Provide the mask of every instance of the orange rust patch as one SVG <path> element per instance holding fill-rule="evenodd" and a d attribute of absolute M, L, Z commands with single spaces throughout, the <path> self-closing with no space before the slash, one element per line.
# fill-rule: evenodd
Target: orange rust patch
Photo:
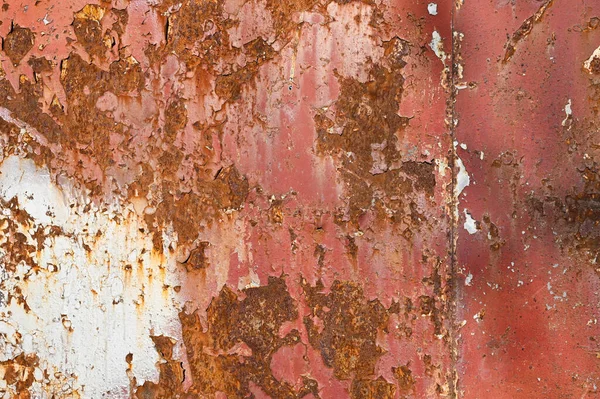
<path fill-rule="evenodd" d="M 350 397 L 353 399 L 393 399 L 395 396 L 396 389 L 395 385 L 388 382 L 382 377 L 375 380 L 354 380 L 351 387 L 351 393 Z"/>
<path fill-rule="evenodd" d="M 34 381 L 34 369 L 38 366 L 39 362 L 37 355 L 33 354 L 29 355 L 21 354 L 13 359 L 1 362 L 0 363 L 0 370 L 2 370 L 3 374 L 2 380 L 6 382 L 7 385 L 14 386 L 15 390 L 17 393 L 16 399 L 29 399 L 30 397 L 29 389 Z"/>
<path fill-rule="evenodd" d="M 402 162 L 401 155 L 397 147 L 398 136 L 409 123 L 409 118 L 398 115 L 399 104 L 403 91 L 404 80 L 400 72 L 405 64 L 402 59 L 407 53 L 405 42 L 397 38 L 388 42 L 386 51 L 391 69 L 380 65 L 375 65 L 371 68 L 368 81 L 363 83 L 353 78 L 337 77 L 342 89 L 334 106 L 335 114 L 327 116 L 327 112 L 318 112 L 314 117 L 317 133 L 316 150 L 322 155 L 333 155 L 339 162 L 338 170 L 346 188 L 346 209 L 341 210 L 337 217 L 338 222 L 356 225 L 360 216 L 370 210 L 375 210 L 381 218 L 389 218 L 393 221 L 411 223 L 415 215 L 416 205 L 411 206 L 411 200 L 407 200 L 411 193 L 425 192 L 428 196 L 432 196 L 435 185 L 434 163 L 422 163 L 411 161 Z"/>
<path fill-rule="evenodd" d="M 396 368 L 393 368 L 394 375 L 398 382 L 399 391 L 403 394 L 407 394 L 411 392 L 414 388 L 415 382 L 413 375 L 412 377 L 412 372 L 408 366 L 409 365 L 402 365 Z"/>
<path fill-rule="evenodd" d="M 249 191 L 249 184 L 246 178 L 240 174 L 234 166 L 221 169 L 213 180 L 198 180 L 194 192 L 190 193 L 180 193 L 172 194 L 171 185 L 165 182 L 163 188 L 165 192 L 163 200 L 158 206 L 156 213 L 145 217 L 149 226 L 156 228 L 172 223 L 174 228 L 178 235 L 180 245 L 191 243 L 196 239 L 201 228 L 201 221 L 213 221 L 226 211 L 237 210 L 242 208 Z M 162 250 L 162 244 L 155 243 L 156 249 Z M 156 231 L 155 236 L 160 233 Z"/>
<path fill-rule="evenodd" d="M 335 377 L 341 380 L 346 380 L 374 374 L 375 366 L 379 358 L 384 354 L 384 350 L 376 343 L 377 337 L 380 332 L 387 332 L 389 313 L 381 303 L 377 300 L 368 301 L 365 297 L 361 286 L 357 283 L 346 281 L 334 281 L 329 294 L 322 293 L 324 287 L 320 282 L 314 287 L 309 286 L 303 278 L 301 282 L 306 298 L 306 302 L 310 310 L 310 314 L 304 317 L 304 323 L 308 332 L 309 342 L 316 349 L 320 350 L 323 361 L 327 367 L 333 368 Z"/>
<path fill-rule="evenodd" d="M 295 303 L 288 293 L 286 284 L 283 278 L 270 277 L 267 285 L 243 290 L 244 297 L 241 301 L 235 292 L 224 286 L 219 295 L 213 299 L 207 310 L 207 329 L 203 328 L 198 312 L 189 315 L 182 312 L 180 315 L 183 338 L 190 367 L 192 386 L 184 393 L 181 386 L 183 382 L 181 366 L 172 360 L 172 340 L 164 344 L 165 339 L 155 340 L 158 351 L 166 361 L 161 368 L 161 376 L 158 384 L 147 382 L 135 392 L 138 398 L 158 398 L 164 392 L 171 392 L 171 396 L 194 397 L 205 395 L 225 394 L 229 398 L 245 398 L 251 395 L 251 386 L 256 385 L 268 395 L 275 398 L 301 398 L 311 393 L 318 398 L 317 382 L 305 377 L 301 388 L 296 389 L 285 381 L 279 381 L 274 377 L 270 368 L 271 359 L 277 350 L 283 346 L 292 346 L 300 342 L 300 334 L 296 329 L 281 338 L 279 332 L 284 323 L 296 320 L 298 316 Z"/>

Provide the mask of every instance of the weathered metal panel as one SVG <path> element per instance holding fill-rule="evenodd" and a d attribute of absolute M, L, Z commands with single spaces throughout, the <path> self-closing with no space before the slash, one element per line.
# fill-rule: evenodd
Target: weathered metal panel
<path fill-rule="evenodd" d="M 600 249 L 598 95 L 600 68 L 600 11 L 595 1 L 349 1 L 294 0 L 286 1 L 138 0 L 91 3 L 84 1 L 19 3 L 11 0 L 0 6 L 2 43 L 0 87 L 0 392 L 4 397 L 159 398 L 229 397 L 413 398 L 570 398 L 596 395 L 600 383 L 597 256 Z"/>
<path fill-rule="evenodd" d="M 598 259 L 600 238 L 598 204 L 599 195 L 598 72 L 595 68 L 600 60 L 587 62 L 600 44 L 600 4 L 596 1 L 504 1 L 476 2 L 467 0 L 455 10 L 455 28 L 460 34 L 459 62 L 463 67 L 456 79 L 459 87 L 455 104 L 457 152 L 471 181 L 460 196 L 456 269 L 463 274 L 458 276 L 457 322 L 467 323 L 459 330 L 459 391 L 464 398 L 584 398 L 597 396 L 600 379 L 598 307 L 599 278 Z"/>
<path fill-rule="evenodd" d="M 361 2 L 331 1 L 119 1 L 91 4 L 81 1 L 54 3 L 44 0 L 27 4 L 13 1 L 3 4 L 0 34 L 3 38 L 0 120 L 3 153 L 1 168 L 2 220 L 1 389 L 7 396 L 111 398 L 272 397 L 372 398 L 453 396 L 450 251 L 452 187 L 451 136 L 448 129 L 450 4 L 430 5 L 412 1 Z"/>

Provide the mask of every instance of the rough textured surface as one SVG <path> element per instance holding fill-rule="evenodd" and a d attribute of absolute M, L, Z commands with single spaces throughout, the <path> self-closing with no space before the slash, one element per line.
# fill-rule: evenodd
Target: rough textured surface
<path fill-rule="evenodd" d="M 600 10 L 594 2 L 524 1 L 465 2 L 300 0 L 187 0 L 39 1 L 26 3 L 6 0 L 0 12 L 0 396 L 23 398 L 431 398 L 480 398 L 583 397 L 597 394 L 600 374 L 598 308 L 600 237 L 600 170 L 597 126 L 600 94 Z"/>
<path fill-rule="evenodd" d="M 461 90 L 455 98 L 457 152 L 472 180 L 459 199 L 459 222 L 456 265 L 464 274 L 457 297 L 457 321 L 466 320 L 458 336 L 458 392 L 464 397 L 518 397 L 586 398 L 597 396 L 600 383 L 598 307 L 597 295 L 600 285 L 598 263 L 598 200 L 599 124 L 595 87 L 597 76 L 587 66 L 600 42 L 597 21 L 600 11 L 596 2 L 565 3 L 561 1 L 480 3 L 466 2 L 455 15 L 455 28 L 464 34 L 461 49 L 464 82 L 476 82 L 476 88 Z M 463 209 L 467 209 L 478 227 L 473 235 L 462 229 Z M 506 46 L 497 38 L 506 32 L 511 38 Z"/>

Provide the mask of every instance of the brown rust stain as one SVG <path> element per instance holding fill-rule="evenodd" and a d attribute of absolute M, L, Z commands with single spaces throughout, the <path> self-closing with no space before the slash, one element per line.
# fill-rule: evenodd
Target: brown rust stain
<path fill-rule="evenodd" d="M 290 296 L 284 277 L 270 277 L 267 285 L 243 290 L 238 294 L 225 285 L 206 310 L 206 318 L 201 318 L 199 311 L 189 314 L 180 312 L 183 340 L 189 366 L 189 375 L 181 362 L 173 359 L 174 340 L 167 337 L 152 337 L 161 358 L 159 383 L 147 382 L 137 388 L 135 394 L 138 399 L 160 398 L 169 391 L 172 397 L 186 398 L 222 394 L 232 398 L 251 398 L 257 388 L 272 398 L 301 398 L 308 395 L 319 398 L 319 387 L 316 381 L 306 376 L 302 376 L 302 384 L 295 386 L 274 377 L 271 368 L 272 356 L 283 346 L 293 346 L 300 343 L 303 332 L 293 329 L 283 336 L 280 331 L 288 323 L 295 323 L 300 316 L 296 301 Z M 400 305 L 395 302 L 387 309 L 377 300 L 367 300 L 360 284 L 348 281 L 334 281 L 327 295 L 321 282 L 312 287 L 302 278 L 301 282 L 308 311 L 303 319 L 310 345 L 319 351 L 325 366 L 333 369 L 333 375 L 340 380 L 350 380 L 349 393 L 351 398 L 394 398 L 397 392 L 409 396 L 414 389 L 415 381 L 408 364 L 391 369 L 397 382 L 390 382 L 380 376 L 375 378 L 375 366 L 385 352 L 377 343 L 378 337 L 388 333 L 389 314 L 400 313 Z M 406 311 L 410 313 L 413 309 L 406 304 Z"/>
<path fill-rule="evenodd" d="M 163 198 L 155 213 L 146 215 L 145 218 L 148 225 L 154 229 L 155 239 L 160 234 L 161 228 L 171 223 L 177 233 L 180 245 L 190 244 L 197 238 L 202 221 L 213 221 L 224 215 L 228 211 L 234 211 L 242 209 L 249 192 L 249 184 L 246 178 L 240 174 L 234 166 L 230 166 L 219 171 L 213 180 L 198 180 L 194 192 L 184 193 L 180 191 L 169 181 L 163 181 Z M 156 243 L 154 248 L 162 250 L 162 244 Z"/>
<path fill-rule="evenodd" d="M 5 396 L 15 399 L 27 399 L 36 398 L 40 390 L 52 397 L 66 397 L 77 399 L 81 397 L 80 392 L 72 387 L 73 381 L 76 377 L 73 374 L 67 375 L 57 371 L 52 373 L 42 367 L 44 366 L 36 354 L 29 354 L 21 353 L 13 358 L 0 362 L 0 379 L 6 383 L 4 391 Z M 40 374 L 41 379 L 36 380 L 36 368 Z"/>
<path fill-rule="evenodd" d="M 209 260 L 207 255 L 205 252 L 208 247 L 209 247 L 210 243 L 202 241 L 191 251 L 189 256 L 184 263 L 188 271 L 191 271 L 201 269 L 205 269 L 209 267 Z"/>
<path fill-rule="evenodd" d="M 42 57 L 30 57 L 28 64 L 36 74 L 33 82 L 22 77 L 19 88 L 13 89 L 6 80 L 0 81 L 0 105 L 44 134 L 48 141 L 94 162 L 104 174 L 95 180 L 84 180 L 94 196 L 105 194 L 102 180 L 110 178 L 110 169 L 120 165 L 116 152 L 133 152 L 134 127 L 116 121 L 111 111 L 98 108 L 100 97 L 111 93 L 121 100 L 141 101 L 143 91 L 156 97 L 159 70 L 171 55 L 188 70 L 204 76 L 225 105 L 240 100 L 247 85 L 252 85 L 262 66 L 278 57 L 274 44 L 257 37 L 238 48 L 232 45 L 228 32 L 239 24 L 218 1 L 186 2 L 167 1 L 154 7 L 165 19 L 165 42 L 145 48 L 151 67 L 146 69 L 121 46 L 120 39 L 129 18 L 126 10 L 111 9 L 109 5 L 87 5 L 73 15 L 74 51 L 65 59 L 54 62 Z M 190 373 L 173 356 L 175 340 L 164 336 L 151 336 L 161 359 L 159 363 L 160 378 L 157 383 L 147 382 L 135 390 L 136 398 L 195 397 L 220 393 L 232 398 L 252 397 L 255 386 L 273 398 L 319 397 L 318 382 L 304 375 L 301 387 L 277 380 L 269 367 L 274 354 L 283 346 L 298 345 L 301 334 L 296 329 L 281 337 L 280 329 L 300 317 L 283 277 L 270 277 L 267 285 L 235 292 L 225 285 L 208 307 L 206 321 L 198 313 L 179 314 Z M 359 217 L 369 210 L 412 226 L 425 219 L 411 195 L 433 196 L 436 184 L 434 163 L 403 159 L 398 148 L 398 138 L 410 120 L 397 114 L 404 84 L 401 72 L 410 49 L 407 41 L 395 37 L 383 44 L 385 59 L 381 65 L 372 65 L 367 82 L 337 75 L 342 90 L 333 114 L 319 113 L 314 117 L 318 128 L 317 151 L 338 158 L 340 176 L 347 186 L 348 209 L 340 212 L 340 223 L 357 224 Z M 178 91 L 156 104 L 163 112 L 146 120 L 158 134 L 147 139 L 147 161 L 136 164 L 141 172 L 122 195 L 160 198 L 145 216 L 156 249 L 162 249 L 161 231 L 171 223 L 178 236 L 178 245 L 196 245 L 184 263 L 189 272 L 210 267 L 206 253 L 210 243 L 196 240 L 204 225 L 227 217 L 233 211 L 242 210 L 251 189 L 248 179 L 219 155 L 190 153 L 178 141 L 191 125 L 208 146 L 213 133 L 220 141 L 223 127 L 213 120 L 195 121 L 186 109 L 191 100 Z M 339 380 L 351 380 L 350 395 L 354 398 L 391 398 L 410 391 L 415 382 L 407 365 L 393 369 L 398 385 L 374 376 L 376 364 L 385 351 L 377 343 L 377 335 L 386 334 L 390 314 L 399 312 L 398 303 L 386 309 L 379 300 L 367 300 L 359 283 L 335 280 L 328 295 L 321 284 L 311 288 L 304 280 L 302 284 L 310 313 L 304 321 L 310 341 Z M 312 0 L 296 0 L 285 2 L 265 2 L 274 20 L 278 44 L 289 42 L 301 25 L 290 16 L 309 9 L 324 12 L 325 4 Z M 44 75 L 58 69 L 66 101 L 63 105 L 56 96 L 49 107 L 43 107 Z M 437 302 L 433 297 L 423 296 L 418 303 L 421 312 L 439 323 Z M 273 200 L 268 213 L 271 224 L 284 224 L 284 202 Z M 192 164 L 194 175 L 189 186 L 183 187 L 179 174 L 182 163 Z M 0 127 L 17 146 L 18 127 L 0 119 Z M 349 256 L 356 259 L 359 249 L 354 237 L 344 234 Z M 314 253 L 319 267 L 323 267 L 328 248 L 317 243 Z M 36 159 L 53 168 L 52 155 L 46 148 Z M 124 143 L 115 149 L 110 136 L 115 136 Z M 110 28 L 103 24 L 108 15 L 116 21 Z M 288 228 L 293 248 L 297 237 L 292 228 Z M 407 298 L 406 311 L 412 312 L 412 301 Z M 405 336 L 409 339 L 413 330 L 405 326 Z M 125 358 L 131 369 L 132 356 Z"/>
<path fill-rule="evenodd" d="M 406 365 L 402 365 L 393 369 L 394 377 L 397 379 L 398 383 L 399 390 L 401 394 L 407 394 L 411 393 L 414 389 L 415 384 L 415 380 L 410 369 L 408 364 Z"/>
<path fill-rule="evenodd" d="M 23 58 L 24 58 L 34 45 L 35 35 L 29 28 L 22 27 L 17 24 L 13 24 L 10 31 L 4 39 L 2 49 L 14 65 L 18 65 Z"/>
<path fill-rule="evenodd" d="M 176 341 L 174 339 L 164 336 L 151 336 L 157 351 L 162 360 L 158 365 L 159 373 L 159 379 L 158 383 L 154 383 L 147 381 L 141 386 L 136 388 L 135 397 L 139 399 L 155 399 L 171 397 L 176 398 L 185 398 L 185 396 L 180 395 L 181 385 L 185 380 L 185 371 L 181 362 L 172 359 L 174 346 Z M 126 360 L 130 366 L 133 359 L 132 354 L 128 354 Z M 136 385 L 136 380 L 134 376 L 131 384 Z"/>
<path fill-rule="evenodd" d="M 317 134 L 316 150 L 319 154 L 333 156 L 339 163 L 338 170 L 345 187 L 347 207 L 339 212 L 337 222 L 356 225 L 360 217 L 370 210 L 395 222 L 404 222 L 409 225 L 419 221 L 416 203 L 409 198 L 409 194 L 422 192 L 431 197 L 436 183 L 433 163 L 427 162 L 404 161 L 398 148 L 398 136 L 409 123 L 409 118 L 398 115 L 399 104 L 402 96 L 404 80 L 400 70 L 405 64 L 403 57 L 408 53 L 406 41 L 395 38 L 386 44 L 387 63 L 389 67 L 382 65 L 372 65 L 368 80 L 364 83 L 356 79 L 337 75 L 341 90 L 332 114 L 328 108 L 317 112 L 314 117 Z"/>
<path fill-rule="evenodd" d="M 188 122 L 187 111 L 184 100 L 180 98 L 175 98 L 170 101 L 165 110 L 165 115 L 164 134 L 167 142 L 173 142 L 177 136 L 178 133 L 184 129 Z"/>
<path fill-rule="evenodd" d="M 395 385 L 386 381 L 382 376 L 375 380 L 354 380 L 351 387 L 350 396 L 353 399 L 391 399 L 395 398 L 396 389 Z"/>
<path fill-rule="evenodd" d="M 68 169 L 74 178 L 84 184 L 94 198 L 106 195 L 108 190 L 130 197 L 153 197 L 155 202 L 148 204 L 157 211 L 147 217 L 157 250 L 163 250 L 159 230 L 172 221 L 182 245 L 194 241 L 201 224 L 219 219 L 227 212 L 241 209 L 248 191 L 248 182 L 234 166 L 220 165 L 219 155 L 212 149 L 213 136 L 220 137 L 221 126 L 210 121 L 190 121 L 187 114 L 187 100 L 176 94 L 165 100 L 164 119 L 154 114 L 146 121 L 163 135 L 153 135 L 141 145 L 134 144 L 137 127 L 116 120 L 109 106 L 106 110 L 98 105 L 106 96 L 123 101 L 141 101 L 142 93 L 148 91 L 159 78 L 158 71 L 162 62 L 172 53 L 191 67 L 214 71 L 218 49 L 223 52 L 222 61 L 238 70 L 250 71 L 249 79 L 257 73 L 260 65 L 274 56 L 274 50 L 260 38 L 245 44 L 243 49 L 231 48 L 226 30 L 236 24 L 224 12 L 220 3 L 204 1 L 203 4 L 187 3 L 169 18 L 167 43 L 154 48 L 154 68 L 143 73 L 141 65 L 119 41 L 128 21 L 127 10 L 114 9 L 106 5 L 87 5 L 74 13 L 73 26 L 78 45 L 70 55 L 55 64 L 43 57 L 33 57 L 28 61 L 35 74 L 34 82 L 22 77 L 16 91 L 6 79 L 0 80 L 0 106 L 7 108 L 15 118 L 29 124 L 44 136 L 50 144 L 58 144 L 63 151 L 53 154 L 50 149 L 32 140 L 32 150 L 27 155 L 57 174 Z M 50 105 L 43 104 L 46 73 L 50 73 L 58 67 L 65 97 L 55 96 Z M 204 143 L 192 155 L 176 142 L 181 132 L 192 122 Z M 132 183 L 115 188 L 112 171 L 125 169 L 141 171 Z M 2 121 L 10 143 L 18 148 L 21 130 Z M 183 163 L 193 165 L 193 183 L 182 183 L 179 174 Z M 240 68 L 233 59 L 242 53 L 246 55 L 246 64 Z M 206 47 L 202 57 L 190 43 L 201 44 Z M 147 155 L 148 162 L 138 162 L 140 149 Z M 22 28 L 15 27 L 10 37 L 16 38 Z M 91 57 L 91 63 L 81 54 L 83 50 Z M 235 72 L 226 68 L 220 74 L 225 75 Z M 202 30 L 202 36 L 185 34 Z M 95 173 L 95 166 L 102 174 Z M 4 44 L 13 43 L 7 39 Z"/>
<path fill-rule="evenodd" d="M 94 58 L 102 60 L 106 58 L 106 52 L 108 48 L 112 47 L 112 40 L 108 34 L 104 32 L 101 22 L 105 15 L 107 10 L 102 6 L 93 4 L 89 4 L 84 6 L 81 10 L 75 13 L 74 19 L 72 25 L 78 43 L 81 44 L 87 53 Z"/>
<path fill-rule="evenodd" d="M 355 379 L 359 380 L 363 376 L 373 375 L 375 371 L 375 366 L 379 359 L 385 352 L 377 343 L 378 334 L 386 332 L 389 318 L 389 311 L 383 306 L 379 300 L 366 300 L 361 285 L 348 281 L 334 281 L 328 294 L 323 293 L 324 287 L 320 281 L 313 288 L 303 278 L 301 282 L 310 312 L 304 319 L 304 323 L 307 330 L 310 344 L 319 351 L 326 366 L 332 368 L 336 378 L 342 380 Z"/>
<path fill-rule="evenodd" d="M 30 399 L 31 397 L 29 390 L 34 382 L 34 369 L 39 366 L 39 360 L 36 354 L 21 354 L 10 360 L 0 362 L 0 372 L 2 380 L 5 381 L 8 386 L 12 386 L 17 395 L 12 398 L 19 399 Z"/>
<path fill-rule="evenodd" d="M 36 74 L 40 74 L 46 72 L 50 72 L 52 71 L 53 65 L 51 61 L 44 57 L 32 57 L 28 60 L 28 64 Z"/>
<path fill-rule="evenodd" d="M 25 211 L 19 208 L 18 201 L 16 197 L 8 201 L 0 200 L 0 208 L 9 214 L 0 216 L 0 248 L 6 254 L 2 261 L 5 270 L 10 273 L 14 273 L 18 265 L 24 264 L 32 268 L 37 267 L 37 263 L 35 259 L 35 254 L 38 249 L 31 236 L 23 234 L 35 226 L 32 217 Z"/>
<path fill-rule="evenodd" d="M 533 15 L 525 20 L 521 25 L 513 34 L 506 44 L 505 47 L 505 54 L 502 60 L 503 63 L 507 63 L 513 56 L 515 54 L 517 45 L 527 37 L 531 32 L 534 26 L 541 21 L 544 15 L 553 4 L 554 0 L 546 0 Z"/>
<path fill-rule="evenodd" d="M 506 240 L 500 237 L 500 231 L 496 224 L 492 222 L 489 214 L 484 214 L 482 219 L 483 223 L 487 230 L 487 235 L 490 242 L 490 249 L 496 251 L 506 244 Z"/>
<path fill-rule="evenodd" d="M 450 304 L 444 299 L 448 297 L 448 291 L 450 284 L 444 284 L 441 273 L 442 260 L 436 257 L 430 277 L 424 277 L 421 283 L 431 291 L 431 295 L 421 295 L 419 299 L 420 312 L 422 316 L 429 316 L 434 327 L 434 335 L 440 338 L 448 338 L 448 332 L 444 324 L 445 320 L 445 316 L 449 311 L 448 307 Z M 423 262 L 428 261 L 424 256 Z"/>
<path fill-rule="evenodd" d="M 54 115 L 61 123 L 65 132 L 49 139 L 66 145 L 70 148 L 78 148 L 79 154 L 91 156 L 104 171 L 115 163 L 114 154 L 109 141 L 111 133 L 125 136 L 128 130 L 127 126 L 117 122 L 104 111 L 99 110 L 96 106 L 98 99 L 108 91 L 118 95 L 134 92 L 139 93 L 144 84 L 144 76 L 138 63 L 133 58 L 121 59 L 110 64 L 109 72 L 102 70 L 93 64 L 89 64 L 78 55 L 73 53 L 61 63 L 61 82 L 65 90 L 67 105 L 67 113 Z"/>
<path fill-rule="evenodd" d="M 245 398 L 251 396 L 254 384 L 265 393 L 273 398 L 300 398 L 310 394 L 318 398 L 317 384 L 314 380 L 305 377 L 302 386 L 297 389 L 286 382 L 277 380 L 270 369 L 271 360 L 276 351 L 283 346 L 292 346 L 300 343 L 300 333 L 296 330 L 292 330 L 282 338 L 280 331 L 283 325 L 298 318 L 296 304 L 289 294 L 284 278 L 270 277 L 267 285 L 243 290 L 243 299 L 225 285 L 221 291 L 212 301 L 207 310 L 206 329 L 202 324 L 198 311 L 191 314 L 181 313 L 182 333 L 191 375 L 184 376 L 181 365 L 172 360 L 172 341 L 162 338 L 157 344 L 157 349 L 166 362 L 161 370 L 161 376 L 158 384 L 147 382 L 135 392 L 138 399 L 159 398 L 163 392 L 171 392 L 172 397 L 195 397 L 220 393 L 224 394 L 229 398 Z M 185 393 L 182 387 L 184 378 L 191 378 L 191 386 Z"/>
<path fill-rule="evenodd" d="M 598 169 L 586 168 L 580 173 L 585 183 L 583 189 L 565 197 L 564 216 L 569 225 L 573 226 L 573 236 L 575 248 L 577 249 L 589 251 L 592 258 L 596 259 L 600 254 L 600 174 Z"/>
<path fill-rule="evenodd" d="M 243 52 L 247 60 L 245 65 L 230 73 L 220 75 L 216 78 L 215 85 L 215 93 L 219 96 L 227 101 L 235 101 L 239 100 L 243 86 L 253 81 L 258 72 L 261 65 L 275 57 L 276 52 L 272 47 L 261 38 L 257 38 L 243 46 Z"/>

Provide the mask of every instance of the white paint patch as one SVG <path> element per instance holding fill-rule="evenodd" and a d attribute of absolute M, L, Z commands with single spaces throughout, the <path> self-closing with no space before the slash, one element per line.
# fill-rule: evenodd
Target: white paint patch
<path fill-rule="evenodd" d="M 475 219 L 474 220 L 470 214 L 467 210 L 468 209 L 464 209 L 465 221 L 463 226 L 469 233 L 470 234 L 474 234 L 478 231 Z"/>
<path fill-rule="evenodd" d="M 13 301 L 1 310 L 0 323 L 0 336 L 0 351 L 11 359 L 23 352 L 35 352 L 40 360 L 40 367 L 50 375 L 49 379 L 60 386 L 67 384 L 84 398 L 130 398 L 130 384 L 125 357 L 128 353 L 134 354 L 132 372 L 139 385 L 148 380 L 157 381 L 159 373 L 156 366 L 159 358 L 150 336 L 163 334 L 179 339 L 181 335 L 178 314 L 183 305 L 174 290 L 164 288 L 180 285 L 180 272 L 174 259 L 153 251 L 152 238 L 144 221 L 130 205 L 108 204 L 98 207 L 81 192 L 69 186 L 54 183 L 46 169 L 37 167 L 33 161 L 9 155 L 0 166 L 0 196 L 5 202 L 17 197 L 20 207 L 31 215 L 33 223 L 24 225 L 18 224 L 18 229 L 31 243 L 35 242 L 31 234 L 39 228 L 49 231 L 52 226 L 60 228 L 60 232 L 46 238 L 31 255 L 40 268 L 35 270 L 23 262 L 18 264 L 15 272 L 6 273 L 6 254 L 0 250 L 0 285 L 3 291 L 12 292 L 18 287 L 22 290 L 30 310 L 26 311 L 22 304 Z M 0 215 L 0 238 L 6 236 L 1 218 L 10 216 L 10 209 Z M 45 397 L 42 392 L 32 392 L 34 397 Z M 171 237 L 163 234 L 165 242 L 172 242 Z M 175 356 L 181 353 L 177 346 Z"/>
<path fill-rule="evenodd" d="M 584 62 L 584 69 L 586 69 L 588 73 L 592 74 L 593 73 L 592 68 L 592 63 L 595 59 L 599 59 L 600 61 L 600 46 L 596 49 L 595 49 L 591 56 Z"/>
<path fill-rule="evenodd" d="M 429 3 L 427 7 L 429 15 L 434 15 L 434 16 L 438 14 L 437 9 L 437 4 L 432 2 L 433 3 Z"/>
<path fill-rule="evenodd" d="M 466 276 L 465 281 L 465 285 L 467 286 L 471 286 L 473 278 L 473 277 L 472 273 L 470 273 Z"/>
<path fill-rule="evenodd" d="M 0 196 L 7 200 L 17 197 L 20 207 L 32 216 L 35 220 L 44 225 L 48 225 L 52 222 L 64 223 L 69 216 L 69 212 L 64 195 L 51 183 L 49 174 L 45 171 L 39 171 L 31 160 L 26 160 L 13 156 L 6 159 L 0 167 Z"/>
<path fill-rule="evenodd" d="M 442 39 L 440 35 L 435 29 L 432 33 L 432 39 L 430 43 L 430 47 L 434 52 L 439 59 L 443 62 L 444 64 L 447 57 L 443 49 L 443 43 Z"/>
<path fill-rule="evenodd" d="M 567 103 L 564 108 L 564 109 L 566 116 L 564 120 L 562 122 L 562 126 L 566 126 L 568 122 L 571 118 L 572 114 L 572 110 L 571 105 L 572 107 L 572 102 L 570 98 Z"/>
<path fill-rule="evenodd" d="M 456 164 L 458 167 L 458 171 L 456 179 L 457 179 L 456 184 L 455 193 L 456 197 L 460 196 L 460 195 L 465 188 L 470 185 L 470 178 L 462 161 L 458 156 L 456 159 Z"/>

